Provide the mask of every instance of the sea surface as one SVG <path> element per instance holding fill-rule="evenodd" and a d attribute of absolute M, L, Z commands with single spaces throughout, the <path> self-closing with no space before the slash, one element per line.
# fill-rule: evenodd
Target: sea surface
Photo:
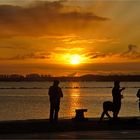
<path fill-rule="evenodd" d="M 5 120 L 15 120 L 38 119 L 45 119 L 49 118 L 49 100 L 48 91 L 49 87 L 53 84 L 50 82 L 0 82 L 0 121 Z M 104 101 L 108 101 L 108 100 L 112 101 L 112 93 L 111 93 L 113 85 L 113 82 L 62 82 L 61 81 L 60 86 L 62 89 L 64 96 L 61 100 L 61 106 L 59 114 L 59 117 L 64 118 L 71 118 L 75 116 L 75 109 L 84 108 L 88 109 L 88 110 L 85 114 L 86 117 L 100 117 L 100 116 L 102 112 L 102 105 Z M 140 116 L 136 94 L 138 90 L 140 87 L 140 82 L 121 82 L 121 87 L 126 87 L 126 89 L 122 92 L 124 97 L 122 100 L 122 106 L 120 111 L 119 116 Z M 112 115 L 111 111 L 110 114 Z"/>

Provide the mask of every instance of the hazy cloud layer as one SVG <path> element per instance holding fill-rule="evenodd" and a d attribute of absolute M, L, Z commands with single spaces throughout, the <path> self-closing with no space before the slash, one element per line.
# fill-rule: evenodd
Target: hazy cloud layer
<path fill-rule="evenodd" d="M 89 52 L 91 53 L 87 53 L 85 56 L 91 59 L 102 58 L 109 56 L 111 54 L 100 53 L 102 52 L 95 52 L 93 53 Z"/>
<path fill-rule="evenodd" d="M 140 52 L 138 50 L 138 46 L 137 45 L 129 44 L 128 46 L 128 50 L 125 52 L 121 53 L 120 57 L 121 56 L 122 57 L 126 57 L 135 59 L 139 58 L 140 60 Z"/>
<path fill-rule="evenodd" d="M 0 58 L 0 60 L 24 60 L 28 59 L 26 60 L 31 59 L 49 59 L 50 58 L 50 54 L 40 53 L 30 53 L 26 54 L 22 55 L 24 54 L 20 55 L 22 54 L 18 54 L 15 56 L 7 58 Z"/>
<path fill-rule="evenodd" d="M 62 1 L 58 1 L 56 2 L 39 2 L 29 7 L 25 7 L 9 5 L 0 5 L 0 31 L 1 29 L 0 35 L 4 37 L 4 36 L 19 35 L 35 35 L 37 36 L 49 34 L 50 35 L 54 35 L 57 33 L 62 34 L 69 33 L 73 33 L 73 31 L 77 32 L 82 29 L 83 26 L 85 29 L 88 24 L 95 22 L 99 22 L 108 20 L 107 18 L 96 15 L 92 13 L 85 13 L 78 11 L 66 11 L 66 6 L 64 5 Z"/>
<path fill-rule="evenodd" d="M 86 54 L 84 55 L 87 57 L 91 59 L 103 58 L 110 57 L 126 58 L 130 58 L 130 61 L 132 59 L 133 60 L 138 59 L 136 60 L 140 59 L 140 53 L 138 50 L 137 52 L 138 46 L 130 44 L 129 43 L 128 48 L 126 51 L 119 53 L 113 53 L 109 52 L 111 53 L 96 52 L 89 52 Z"/>
<path fill-rule="evenodd" d="M 134 45 L 128 45 L 128 50 L 125 51 L 121 53 L 116 53 L 110 52 L 106 53 L 102 52 L 86 51 L 85 49 L 81 47 L 77 48 L 63 48 L 59 47 L 54 50 L 52 54 L 51 52 L 49 53 L 44 52 L 46 51 L 38 52 L 34 52 L 34 53 L 32 52 L 28 53 L 28 52 L 20 54 L 19 54 L 9 57 L 4 58 L 0 57 L 0 60 L 20 60 L 37 59 L 49 59 L 55 56 L 56 56 L 57 59 L 57 56 L 63 56 L 64 54 L 76 52 L 80 53 L 81 51 L 81 56 L 85 56 L 84 57 L 89 59 L 92 60 L 97 59 L 112 58 L 116 58 L 124 60 L 126 59 L 133 60 L 140 60 L 140 52 L 138 51 L 137 50 L 138 46 Z"/>

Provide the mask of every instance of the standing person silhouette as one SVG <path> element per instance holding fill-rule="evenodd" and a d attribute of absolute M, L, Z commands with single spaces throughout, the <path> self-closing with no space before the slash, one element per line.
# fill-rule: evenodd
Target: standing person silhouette
<path fill-rule="evenodd" d="M 50 98 L 49 97 L 50 101 L 50 122 L 54 122 L 52 121 L 57 122 L 58 120 L 58 114 L 60 107 L 60 98 L 64 96 L 63 95 L 61 88 L 57 85 L 59 85 L 59 81 L 58 80 L 54 80 L 53 85 L 54 86 L 50 86 L 49 91 L 48 93 Z"/>
<path fill-rule="evenodd" d="M 118 118 L 118 115 L 121 108 L 121 100 L 123 97 L 122 93 L 121 95 L 122 90 L 126 89 L 125 88 L 121 88 L 120 90 L 120 81 L 114 81 L 114 86 L 112 90 L 113 102 L 114 107 L 113 112 L 113 118 L 116 119 Z"/>
<path fill-rule="evenodd" d="M 139 113 L 140 111 L 140 89 L 139 89 L 136 95 L 139 99 L 138 98 L 139 108 Z"/>

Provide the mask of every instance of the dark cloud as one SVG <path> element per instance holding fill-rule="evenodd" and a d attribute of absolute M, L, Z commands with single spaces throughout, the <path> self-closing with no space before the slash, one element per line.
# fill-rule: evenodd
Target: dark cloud
<path fill-rule="evenodd" d="M 91 20 L 92 21 L 94 20 L 99 21 L 103 21 L 107 20 L 107 18 L 101 17 L 98 16 L 91 13 L 81 13 L 77 12 L 73 11 L 75 12 L 65 13 L 63 15 L 63 13 L 60 15 L 66 19 L 70 19 L 68 18 L 75 20 L 84 20 L 87 21 L 85 20 L 89 21 Z"/>
<path fill-rule="evenodd" d="M 109 56 L 111 56 L 110 52 L 109 54 L 102 53 L 100 52 L 97 52 L 93 53 L 89 53 L 84 56 L 91 58 L 90 59 L 103 58 Z"/>
<path fill-rule="evenodd" d="M 140 52 L 138 52 L 138 46 L 137 45 L 129 44 L 128 46 L 128 50 L 120 54 L 121 57 L 134 58 L 134 59 L 137 58 L 135 59 L 140 58 Z"/>
<path fill-rule="evenodd" d="M 109 53 L 95 52 L 90 52 L 84 55 L 87 57 L 91 59 L 101 58 L 110 57 L 116 57 L 125 58 L 136 59 L 140 59 L 140 52 L 138 50 L 138 46 L 136 45 L 129 44 L 128 47 L 127 51 L 125 51 L 121 53 Z"/>
<path fill-rule="evenodd" d="M 124 52 L 127 54 L 128 53 L 135 53 L 137 48 L 138 48 L 138 46 L 131 44 L 129 44 L 128 47 L 128 51 Z"/>
<path fill-rule="evenodd" d="M 66 6 L 64 5 L 62 1 L 59 1 L 55 2 L 39 2 L 29 7 L 25 7 L 9 5 L 0 5 L 0 28 L 1 32 L 0 34 L 1 36 L 22 35 L 42 35 L 60 33 L 58 34 L 63 34 L 66 32 L 71 33 L 71 32 L 80 30 L 82 27 L 86 28 L 89 23 L 95 22 L 99 22 L 108 20 L 107 18 L 98 16 L 92 13 L 85 13 L 78 11 L 66 11 Z"/>
<path fill-rule="evenodd" d="M 27 53 L 29 54 L 25 54 L 23 55 L 19 54 L 15 56 L 7 58 L 0 58 L 0 60 L 24 60 L 28 59 L 26 60 L 31 59 L 49 59 L 50 58 L 50 54 L 40 53 Z"/>

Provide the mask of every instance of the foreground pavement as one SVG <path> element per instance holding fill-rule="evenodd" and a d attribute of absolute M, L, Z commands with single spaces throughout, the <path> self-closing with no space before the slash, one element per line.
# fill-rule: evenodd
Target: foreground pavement
<path fill-rule="evenodd" d="M 108 140 L 106 139 L 112 140 L 117 139 L 122 140 L 127 139 L 132 140 L 136 139 L 140 139 L 140 130 L 114 130 L 112 131 L 80 131 L 64 132 L 54 132 L 44 133 L 40 133 L 18 134 L 4 134 L 0 135 L 0 139 L 74 139 L 93 139 L 98 140 L 96 139 L 103 140 Z"/>
<path fill-rule="evenodd" d="M 118 139 L 140 139 L 140 118 L 138 117 L 121 117 L 120 119 L 115 121 L 113 120 L 109 120 L 105 119 L 103 122 L 99 122 L 99 118 L 92 118 L 85 121 L 77 121 L 70 119 L 61 119 L 56 123 L 50 123 L 49 120 L 43 119 L 45 120 L 29 120 L 9 121 L 1 121 L 0 124 L 0 139 L 101 139 L 99 140 L 107 139 L 111 140 Z"/>

